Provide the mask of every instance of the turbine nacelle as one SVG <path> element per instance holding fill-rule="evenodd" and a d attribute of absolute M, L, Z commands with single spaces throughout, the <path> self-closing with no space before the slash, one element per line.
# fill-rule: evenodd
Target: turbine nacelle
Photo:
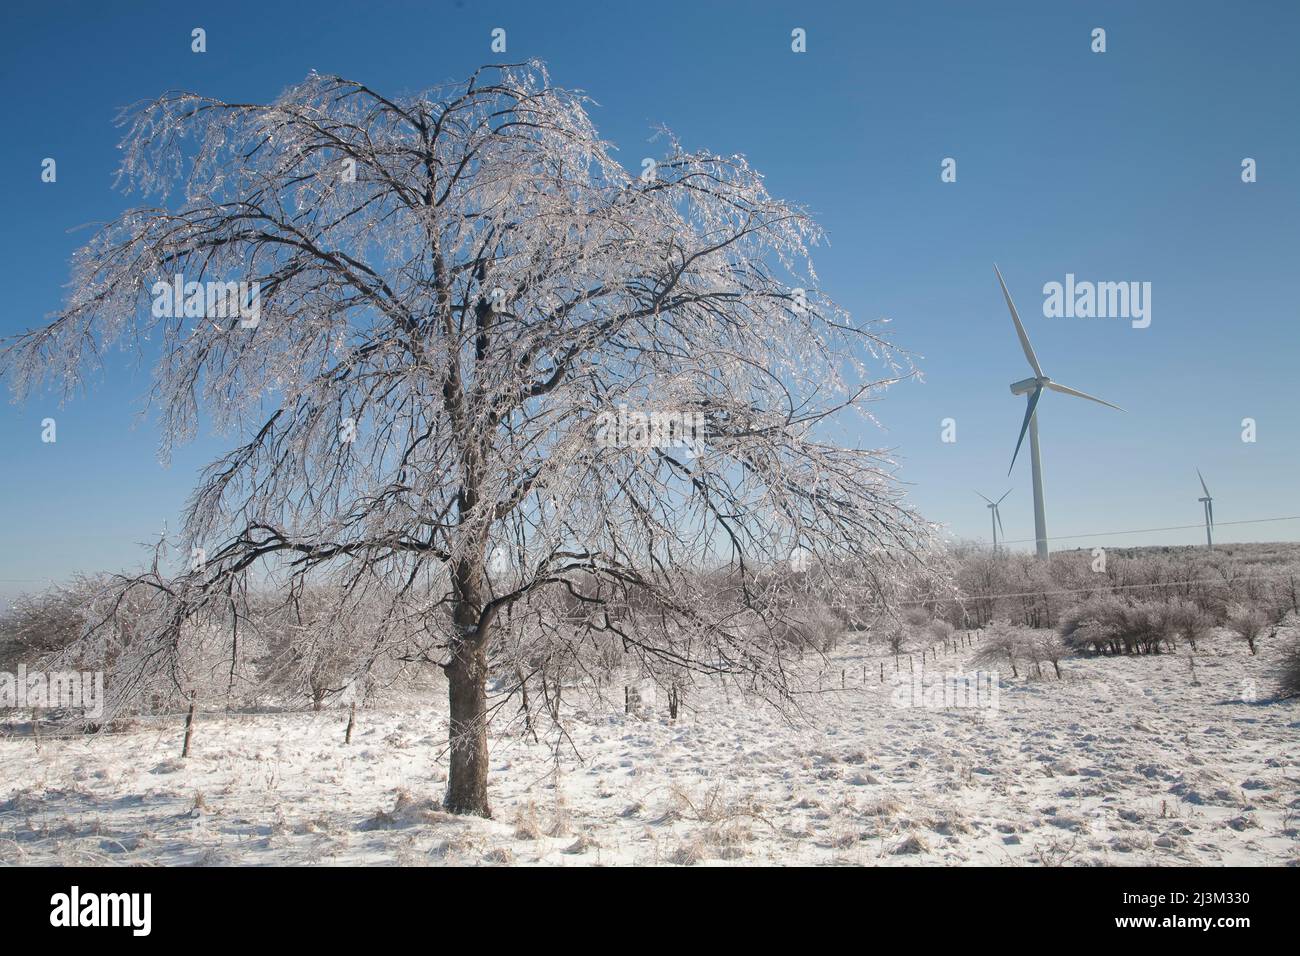
<path fill-rule="evenodd" d="M 1027 394 L 1040 388 L 1048 385 L 1051 381 L 1050 377 L 1044 376 L 1028 378 L 1011 384 L 1010 389 L 1012 394 L 1019 395 Z"/>

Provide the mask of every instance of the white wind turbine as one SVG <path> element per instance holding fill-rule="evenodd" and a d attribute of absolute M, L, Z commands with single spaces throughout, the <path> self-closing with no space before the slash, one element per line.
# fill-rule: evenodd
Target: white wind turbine
<path fill-rule="evenodd" d="M 1000 516 L 999 507 L 1000 503 L 1010 494 L 1010 489 L 995 502 L 978 492 L 975 493 L 988 503 L 987 506 L 991 511 L 991 518 L 993 526 L 993 551 L 997 552 L 999 530 L 1003 528 Z M 1003 529 L 1002 534 L 1005 539 L 1005 533 Z"/>
<path fill-rule="evenodd" d="M 1204 492 L 1204 496 L 1198 499 L 1203 505 L 1205 517 L 1207 542 L 1207 549 L 1213 549 L 1212 536 L 1212 530 L 1214 522 L 1212 502 L 1212 498 L 1201 474 L 1198 467 L 1197 473 Z"/>
<path fill-rule="evenodd" d="M 1042 481 L 1041 458 L 1036 409 L 1044 388 L 1096 402 L 1123 411 L 1121 407 L 1055 382 L 1044 374 L 1033 350 L 1001 273 L 995 263 L 995 271 L 1015 326 L 1024 353 L 1034 373 L 1034 377 L 1012 383 L 1010 387 L 1013 394 L 1028 394 L 1026 413 L 1011 463 L 1012 469 L 1027 430 L 1030 436 L 1036 547 L 1038 559 L 1048 558 L 1048 546 Z"/>

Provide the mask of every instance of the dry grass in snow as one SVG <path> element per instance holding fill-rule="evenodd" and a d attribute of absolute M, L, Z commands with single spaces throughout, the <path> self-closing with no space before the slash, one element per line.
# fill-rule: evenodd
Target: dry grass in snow
<path fill-rule="evenodd" d="M 893 674 L 888 650 L 846 646 L 831 656 L 825 691 L 804 696 L 805 714 L 791 721 L 717 683 L 694 688 L 682 718 L 628 716 L 604 703 L 565 713 L 565 729 L 577 751 L 526 741 L 515 731 L 492 739 L 493 821 L 441 813 L 446 719 L 442 705 L 360 711 L 353 745 L 343 745 L 346 711 L 214 716 L 197 725 L 193 757 L 180 760 L 180 722 L 140 723 L 121 735 L 35 740 L 27 735 L 0 736 L 0 864 L 852 864 L 879 865 L 993 864 L 1064 865 L 1294 864 L 1300 862 L 1300 702 L 1272 700 L 1273 675 L 1293 635 L 1284 630 L 1251 656 L 1244 643 L 1225 634 L 1200 645 L 1193 681 L 1185 654 L 1064 660 L 1065 679 L 1003 679 L 997 712 L 894 707 L 878 666 Z M 978 647 L 928 663 L 932 671 L 965 669 Z"/>

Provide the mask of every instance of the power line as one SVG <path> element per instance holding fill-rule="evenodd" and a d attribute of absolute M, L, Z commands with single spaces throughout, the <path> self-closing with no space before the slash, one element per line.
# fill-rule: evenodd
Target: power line
<path fill-rule="evenodd" d="M 1069 535 L 1052 535 L 1049 540 L 1054 541 L 1126 534 L 1153 533 L 1176 530 L 1204 529 L 1204 522 L 1190 525 L 1094 532 Z M 1300 515 L 1221 522 L 1216 522 L 1211 528 L 1230 525 L 1239 525 L 1292 520 L 1300 520 Z M 1027 543 L 1037 542 L 1036 538 L 999 540 L 998 544 Z"/>
<path fill-rule="evenodd" d="M 1173 581 L 1132 584 L 1099 584 L 1093 587 L 1057 589 L 1048 591 L 1038 590 L 992 594 L 971 594 L 963 595 L 968 602 L 1018 597 L 1042 597 L 1081 593 L 1088 593 L 1150 588 L 1163 588 L 1202 584 L 1209 585 L 1232 583 L 1226 579 L 1203 578 Z M 906 606 L 945 602 L 951 599 L 941 596 L 926 598 L 911 599 L 894 602 L 894 606 Z M 1277 574 L 1252 574 L 1248 580 L 1269 580 L 1285 578 L 1297 578 L 1297 585 L 1300 590 L 1300 579 L 1295 571 Z M 831 609 L 880 608 L 883 604 L 849 604 L 831 605 Z"/>

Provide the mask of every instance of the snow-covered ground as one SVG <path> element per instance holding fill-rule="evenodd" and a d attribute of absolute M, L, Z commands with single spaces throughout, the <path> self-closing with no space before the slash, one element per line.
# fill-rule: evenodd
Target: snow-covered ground
<path fill-rule="evenodd" d="M 354 742 L 343 745 L 346 712 L 214 716 L 197 724 L 192 757 L 182 762 L 180 721 L 144 723 L 121 735 L 35 741 L 29 735 L 0 738 L 0 863 L 323 864 L 400 863 L 691 864 L 1300 864 L 1300 703 L 1272 701 L 1273 673 L 1286 631 L 1249 656 L 1244 644 L 1222 635 L 1199 649 L 1193 682 L 1186 655 L 1067 659 L 1064 679 L 1002 679 L 997 709 L 895 707 L 891 656 L 850 644 L 831 655 L 826 692 L 803 695 L 805 713 L 787 718 L 719 684 L 695 688 L 679 721 L 670 723 L 662 706 L 643 719 L 606 704 L 564 714 L 571 743 L 556 762 L 551 746 L 525 741 L 515 729 L 492 738 L 492 820 L 456 818 L 435 809 L 445 781 L 445 708 L 440 704 L 359 711 Z M 941 647 L 930 673 L 965 669 L 973 648 L 945 656 Z M 889 661 L 885 685 L 878 680 L 881 660 Z"/>

